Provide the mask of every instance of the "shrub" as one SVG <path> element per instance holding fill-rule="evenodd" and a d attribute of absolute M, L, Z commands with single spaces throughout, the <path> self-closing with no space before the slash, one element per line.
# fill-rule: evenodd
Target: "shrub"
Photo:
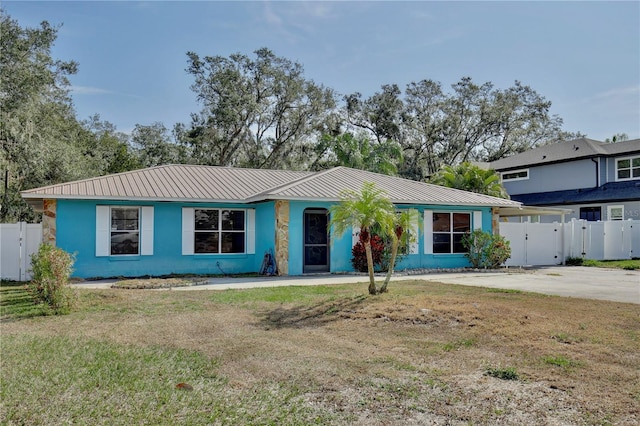
<path fill-rule="evenodd" d="M 509 242 L 499 235 L 495 235 L 481 230 L 476 230 L 464 236 L 462 240 L 462 244 L 467 250 L 466 256 L 469 260 L 472 266 L 476 268 L 498 268 L 510 257 L 511 253 Z"/>
<path fill-rule="evenodd" d="M 581 257 L 567 257 L 565 263 L 568 266 L 579 266 L 583 265 L 584 259 Z"/>
<path fill-rule="evenodd" d="M 352 260 L 351 258 L 352 265 L 356 271 L 363 272 L 367 272 L 367 265 L 366 252 L 361 238 L 352 249 Z M 384 241 L 377 235 L 371 234 L 371 245 L 374 268 L 375 269 L 379 270 L 382 266 L 385 247 Z"/>
<path fill-rule="evenodd" d="M 75 301 L 75 295 L 68 286 L 69 278 L 71 274 L 74 261 L 74 257 L 60 248 L 44 243 L 40 247 L 37 253 L 34 253 L 31 258 L 31 263 L 33 278 L 27 286 L 27 290 L 30 294 L 36 304 L 42 304 L 46 309 L 55 314 L 61 314 L 68 313 L 71 309 Z"/>

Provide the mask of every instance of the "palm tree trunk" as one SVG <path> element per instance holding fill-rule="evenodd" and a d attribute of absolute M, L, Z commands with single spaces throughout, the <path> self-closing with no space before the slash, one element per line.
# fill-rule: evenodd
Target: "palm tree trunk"
<path fill-rule="evenodd" d="M 389 264 L 387 273 L 384 282 L 379 291 L 380 293 L 384 293 L 388 291 L 387 287 L 393 273 L 395 263 L 399 246 L 399 239 L 392 239 L 392 251 L 391 258 Z"/>
<path fill-rule="evenodd" d="M 377 294 L 377 292 L 374 275 L 373 261 L 371 245 L 370 240 L 364 242 L 365 250 L 366 254 L 368 271 L 369 275 L 369 281 L 370 281 L 368 290 L 369 294 L 373 295 Z"/>

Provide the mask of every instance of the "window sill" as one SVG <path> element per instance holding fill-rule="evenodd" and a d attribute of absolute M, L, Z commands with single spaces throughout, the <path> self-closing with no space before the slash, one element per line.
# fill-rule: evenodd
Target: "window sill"
<path fill-rule="evenodd" d="M 139 261 L 141 256 L 139 255 L 111 255 L 109 256 L 108 257 L 109 261 L 113 261 L 117 262 L 122 261 Z"/>

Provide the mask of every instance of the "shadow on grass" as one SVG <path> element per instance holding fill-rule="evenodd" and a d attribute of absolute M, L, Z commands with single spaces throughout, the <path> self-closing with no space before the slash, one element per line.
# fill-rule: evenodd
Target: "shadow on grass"
<path fill-rule="evenodd" d="M 342 318 L 340 312 L 346 312 L 353 311 L 364 303 L 367 298 L 366 294 L 357 296 L 347 297 L 336 300 L 327 300 L 311 305 L 287 307 L 279 307 L 274 309 L 261 312 L 261 319 L 258 323 L 266 329 L 277 328 L 293 328 L 316 327 L 335 321 Z"/>
<path fill-rule="evenodd" d="M 41 307 L 35 304 L 30 296 L 25 289 L 25 283 L 21 282 L 1 280 L 0 285 L 0 321 L 5 322 L 16 321 L 22 319 L 46 315 Z"/>

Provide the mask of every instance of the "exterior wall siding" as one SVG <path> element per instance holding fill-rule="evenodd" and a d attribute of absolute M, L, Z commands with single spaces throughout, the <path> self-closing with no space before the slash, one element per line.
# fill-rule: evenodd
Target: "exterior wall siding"
<path fill-rule="evenodd" d="M 57 200 L 57 246 L 76 255 L 74 276 L 85 278 L 94 277 L 128 277 L 150 275 L 158 276 L 162 275 L 191 273 L 197 274 L 246 273 L 259 271 L 264 254 L 270 248 L 274 248 L 275 222 L 273 202 L 254 205 L 210 204 L 150 203 L 114 202 L 100 202 L 84 200 Z M 255 254 L 211 254 L 181 255 L 182 241 L 181 225 L 182 206 L 205 208 L 256 208 L 256 231 Z M 154 206 L 154 250 L 151 256 L 113 256 L 95 257 L 96 240 L 96 205 L 108 205 Z"/>
<path fill-rule="evenodd" d="M 576 161 L 569 163 L 561 163 L 537 166 L 533 166 L 529 168 L 529 179 L 510 182 L 508 181 L 502 183 L 509 194 L 513 195 L 564 190 L 595 187 L 597 184 L 596 163 L 590 159 L 585 159 Z"/>
<path fill-rule="evenodd" d="M 105 202 L 82 200 L 57 200 L 57 245 L 63 249 L 76 254 L 76 260 L 74 276 L 85 278 L 96 277 L 129 277 L 149 275 L 157 276 L 172 274 L 222 274 L 259 272 L 264 254 L 270 250 L 276 251 L 276 211 L 275 202 L 267 202 L 253 205 L 235 204 L 216 204 Z M 207 208 L 255 208 L 255 254 L 204 254 L 182 255 L 182 207 Z M 96 205 L 154 206 L 153 254 L 148 256 L 96 256 Z M 288 241 L 288 275 L 303 275 L 303 232 L 304 210 L 308 208 L 329 208 L 334 203 L 320 202 L 289 201 Z M 425 254 L 424 230 L 420 229 L 418 239 L 418 249 L 416 253 L 406 255 L 396 266 L 396 270 L 423 268 L 448 268 L 469 266 L 464 254 Z M 352 272 L 351 260 L 352 234 L 348 232 L 339 238 L 330 233 L 330 273 Z M 445 212 L 452 211 L 472 212 L 482 211 L 482 230 L 492 231 L 492 208 L 475 208 L 451 206 L 435 206 L 403 205 L 398 208 L 414 208 L 419 211 L 422 223 L 424 210 Z M 472 224 L 472 228 L 477 228 L 479 224 Z"/>
<path fill-rule="evenodd" d="M 466 267 L 470 266 L 468 260 L 464 254 L 425 254 L 425 246 L 424 229 L 420 229 L 418 239 L 419 246 L 417 254 L 408 254 L 396 265 L 395 270 L 426 268 L 424 269 L 455 268 Z M 471 209 L 467 207 L 449 206 L 432 206 L 404 205 L 400 208 L 413 208 L 419 211 L 421 224 L 423 221 L 424 211 L 429 210 L 436 212 L 468 212 L 472 214 L 472 221 L 474 211 L 482 211 L 482 223 L 480 227 L 472 223 L 472 229 L 477 227 L 487 232 L 492 232 L 492 208 L 477 208 Z"/>

